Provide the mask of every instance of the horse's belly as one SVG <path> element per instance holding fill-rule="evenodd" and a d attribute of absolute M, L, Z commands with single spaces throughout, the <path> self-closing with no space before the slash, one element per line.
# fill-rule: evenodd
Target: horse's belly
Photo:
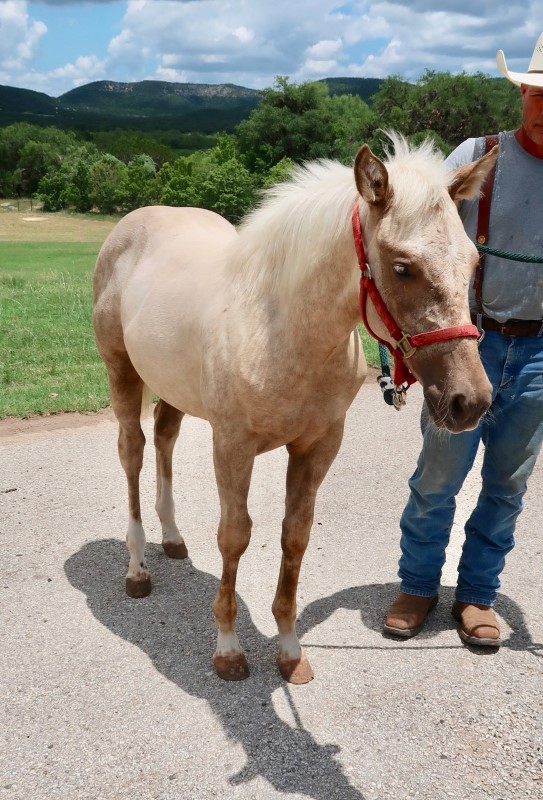
<path fill-rule="evenodd" d="M 207 419 L 207 414 L 203 404 L 200 390 L 201 380 L 201 363 L 195 352 L 180 353 L 177 348 L 159 347 L 156 339 L 148 339 L 144 336 L 135 340 L 128 335 L 125 339 L 127 350 L 134 367 L 147 386 L 158 396 L 174 407 L 190 415 Z"/>

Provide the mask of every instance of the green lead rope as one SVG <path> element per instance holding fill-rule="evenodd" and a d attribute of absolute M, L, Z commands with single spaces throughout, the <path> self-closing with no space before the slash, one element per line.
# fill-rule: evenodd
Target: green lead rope
<path fill-rule="evenodd" d="M 517 253 L 511 253 L 497 249 L 494 249 L 484 245 L 476 244 L 476 247 L 478 251 L 484 254 L 490 255 L 518 262 L 543 264 L 543 257 L 538 257 L 529 255 L 525 255 Z"/>

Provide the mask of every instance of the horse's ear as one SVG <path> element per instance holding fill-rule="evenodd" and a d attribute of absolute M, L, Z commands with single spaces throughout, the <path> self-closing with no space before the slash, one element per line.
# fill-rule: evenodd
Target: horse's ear
<path fill-rule="evenodd" d="M 453 200 L 458 203 L 460 200 L 469 199 L 478 196 L 485 180 L 487 176 L 494 166 L 497 158 L 499 146 L 495 145 L 488 153 L 478 160 L 470 163 L 455 170 L 452 174 L 452 178 L 449 188 L 449 192 Z"/>
<path fill-rule="evenodd" d="M 388 173 L 385 166 L 380 159 L 375 156 L 368 145 L 364 144 L 357 153 L 354 164 L 354 169 L 356 185 L 359 193 L 366 202 L 380 207 L 385 206 L 389 200 L 391 195 L 391 190 L 389 186 Z"/>

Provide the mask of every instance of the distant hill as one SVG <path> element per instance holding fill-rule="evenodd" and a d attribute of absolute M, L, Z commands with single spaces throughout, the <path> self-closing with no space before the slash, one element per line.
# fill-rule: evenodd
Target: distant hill
<path fill-rule="evenodd" d="M 76 88 L 56 98 L 30 90 L 0 85 L 0 126 L 22 121 L 43 125 L 52 125 L 84 131 L 109 130 L 119 128 L 143 131 L 176 129 L 181 132 L 213 133 L 221 131 L 231 132 L 259 103 L 262 95 L 260 91 L 230 84 L 204 84 L 151 81 L 124 83 L 109 81 L 98 81 Z M 331 94 L 356 94 L 367 102 L 380 86 L 381 80 L 358 78 L 324 78 Z"/>
<path fill-rule="evenodd" d="M 330 95 L 349 94 L 358 96 L 365 102 L 370 104 L 372 96 L 378 91 L 384 79 L 366 78 L 353 78 L 345 77 L 343 78 L 328 78 L 321 80 L 328 85 Z"/>

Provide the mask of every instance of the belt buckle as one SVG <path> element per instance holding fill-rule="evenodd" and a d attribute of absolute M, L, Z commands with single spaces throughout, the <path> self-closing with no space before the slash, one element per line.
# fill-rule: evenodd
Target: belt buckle
<path fill-rule="evenodd" d="M 508 323 L 507 321 L 503 323 L 502 322 L 500 329 L 500 333 L 505 336 L 508 335 L 509 335 L 507 331 L 508 331 Z"/>

